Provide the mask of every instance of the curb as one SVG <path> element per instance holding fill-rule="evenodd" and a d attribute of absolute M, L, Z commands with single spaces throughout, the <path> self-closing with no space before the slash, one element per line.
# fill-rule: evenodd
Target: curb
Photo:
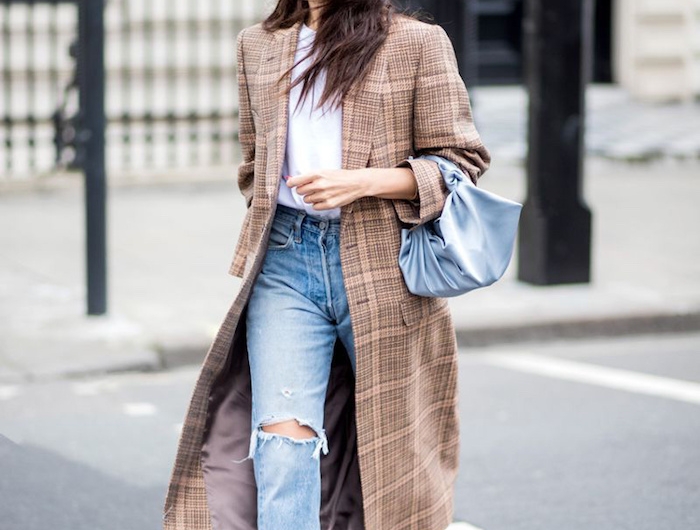
<path fill-rule="evenodd" d="M 636 315 L 622 316 L 603 319 L 586 319 L 566 321 L 557 321 L 491 328 L 456 329 L 457 341 L 460 348 L 473 348 L 503 344 L 526 342 L 543 342 L 566 339 L 574 340 L 579 339 L 614 337 L 651 334 L 679 333 L 700 331 L 700 311 L 682 314 L 671 314 L 665 313 L 646 315 Z"/>
<path fill-rule="evenodd" d="M 622 337 L 639 335 L 683 333 L 700 331 L 700 311 L 677 314 L 630 315 L 604 319 L 585 319 L 566 321 L 556 321 L 509 326 L 473 328 L 456 328 L 456 335 L 458 346 L 463 354 L 467 355 L 473 350 L 484 347 L 518 343 L 543 343 L 560 340 L 575 340 Z M 201 365 L 214 338 L 200 336 L 184 342 L 152 342 L 141 350 L 141 355 L 111 363 L 107 361 L 84 369 L 73 366 L 42 373 L 32 373 L 25 370 L 0 370 L 0 386 L 58 380 L 66 380 L 126 373 L 154 373 L 182 367 Z"/>
<path fill-rule="evenodd" d="M 73 380 L 117 374 L 132 373 L 153 373 L 163 371 L 170 367 L 164 364 L 158 352 L 150 350 L 143 350 L 143 355 L 139 358 L 111 362 L 107 361 L 87 368 L 73 366 L 57 368 L 47 371 L 36 372 L 23 367 L 0 367 L 0 386 L 39 383 L 62 380 Z"/>
<path fill-rule="evenodd" d="M 700 311 L 683 314 L 666 314 L 622 316 L 603 320 L 589 319 L 565 321 L 557 321 L 501 327 L 467 329 L 463 328 L 456 329 L 458 348 L 467 350 L 490 346 L 518 343 L 547 342 L 565 339 L 573 340 L 610 337 L 608 338 L 650 334 L 667 334 L 700 331 Z M 190 344 L 171 347 L 160 346 L 158 349 L 163 369 L 168 369 L 202 363 L 210 343 L 197 344 L 192 341 Z"/>

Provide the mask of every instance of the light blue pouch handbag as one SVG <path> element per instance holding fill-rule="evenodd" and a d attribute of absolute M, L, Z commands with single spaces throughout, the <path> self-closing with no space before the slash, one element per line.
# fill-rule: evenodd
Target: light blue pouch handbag
<path fill-rule="evenodd" d="M 433 155 L 424 155 L 419 157 L 437 162 L 449 191 L 442 213 L 437 219 L 409 229 L 402 229 L 402 239 L 399 257 L 399 264 L 408 290 L 413 294 L 429 297 L 454 297 L 481 287 L 489 286 L 502 277 L 511 260 L 522 205 L 477 187 L 461 169 L 449 160 Z"/>

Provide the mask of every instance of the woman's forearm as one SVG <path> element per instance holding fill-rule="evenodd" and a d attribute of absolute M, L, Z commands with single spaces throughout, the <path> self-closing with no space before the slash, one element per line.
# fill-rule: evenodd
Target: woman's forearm
<path fill-rule="evenodd" d="M 397 199 L 416 200 L 418 192 L 417 182 L 413 172 L 410 168 L 367 168 L 359 170 L 361 177 L 365 183 L 365 195 L 386 199 Z"/>

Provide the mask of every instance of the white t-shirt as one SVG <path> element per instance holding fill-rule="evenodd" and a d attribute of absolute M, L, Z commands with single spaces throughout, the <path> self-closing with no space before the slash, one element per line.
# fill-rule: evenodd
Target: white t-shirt
<path fill-rule="evenodd" d="M 282 176 L 287 175 L 295 176 L 319 169 L 342 169 L 342 105 L 331 110 L 331 103 L 327 102 L 322 109 L 314 109 L 325 87 L 325 72 L 321 72 L 306 99 L 295 112 L 301 94 L 302 84 L 297 85 L 290 93 L 286 153 L 282 171 L 280 187 L 277 203 L 305 211 L 314 216 L 326 218 L 339 218 L 340 208 L 329 210 L 317 210 L 310 204 L 304 202 L 303 197 L 298 194 L 295 188 L 289 188 Z M 316 32 L 305 24 L 301 25 L 295 59 L 295 63 L 305 55 L 313 42 Z M 312 61 L 311 57 L 296 66 L 292 72 L 292 82 L 306 70 Z"/>

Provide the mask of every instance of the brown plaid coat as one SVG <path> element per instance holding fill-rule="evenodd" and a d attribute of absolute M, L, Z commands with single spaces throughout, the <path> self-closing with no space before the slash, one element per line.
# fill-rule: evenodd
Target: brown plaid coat
<path fill-rule="evenodd" d="M 341 209 L 341 260 L 356 346 L 357 371 L 355 380 L 342 345 L 338 340 L 327 396 L 325 426 L 331 452 L 322 458 L 322 529 L 327 530 L 445 530 L 452 518 L 452 487 L 458 464 L 457 368 L 455 334 L 446 300 L 414 296 L 407 291 L 397 263 L 401 226 L 421 224 L 440 215 L 446 192 L 439 170 L 432 161 L 411 159 L 423 153 L 438 154 L 458 164 L 476 181 L 489 165 L 489 156 L 473 125 L 467 91 L 459 74 L 452 44 L 443 28 L 396 15 L 387 40 L 372 62 L 366 82 L 354 86 L 343 102 L 343 168 L 411 166 L 420 188 L 418 203 L 365 197 Z M 241 31 L 237 40 L 240 111 L 240 140 L 244 159 L 238 169 L 238 182 L 248 208 L 229 273 L 242 277 L 242 285 L 205 357 L 185 418 L 164 509 L 165 530 L 252 530 L 256 528 L 256 491 L 251 462 L 233 463 L 246 455 L 251 431 L 249 376 L 244 313 L 251 288 L 262 265 L 275 206 L 285 148 L 289 98 L 279 96 L 274 83 L 293 62 L 299 23 L 290 28 L 267 34 L 258 24 Z"/>

